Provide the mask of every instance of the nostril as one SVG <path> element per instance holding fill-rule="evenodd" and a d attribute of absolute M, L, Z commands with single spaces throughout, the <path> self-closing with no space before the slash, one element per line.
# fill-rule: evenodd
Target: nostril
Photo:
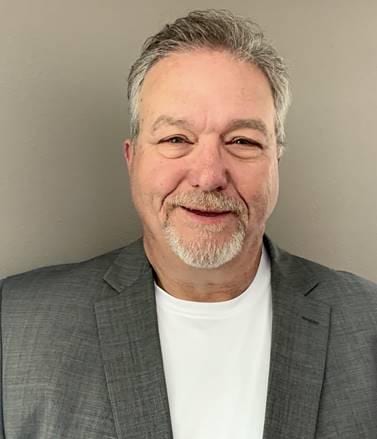
<path fill-rule="evenodd" d="M 220 191 L 224 189 L 228 185 L 228 180 L 227 176 L 225 172 L 220 174 L 220 173 L 209 172 L 205 173 L 198 172 L 194 172 L 191 178 L 191 185 L 194 187 L 199 188 L 204 191 Z"/>

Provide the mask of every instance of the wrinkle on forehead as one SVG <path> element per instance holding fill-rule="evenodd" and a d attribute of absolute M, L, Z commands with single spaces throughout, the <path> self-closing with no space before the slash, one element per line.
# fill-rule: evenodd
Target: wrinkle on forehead
<path fill-rule="evenodd" d="M 257 66 L 238 61 L 228 54 L 213 52 L 200 51 L 195 52 L 175 54 L 161 60 L 148 72 L 141 90 L 139 111 L 140 121 L 144 127 L 148 126 L 149 133 L 153 133 L 163 125 L 174 126 L 193 131 L 195 123 L 195 132 L 201 132 L 215 130 L 219 132 L 233 129 L 250 128 L 259 132 L 269 139 L 274 138 L 275 112 L 270 86 L 267 79 Z"/>

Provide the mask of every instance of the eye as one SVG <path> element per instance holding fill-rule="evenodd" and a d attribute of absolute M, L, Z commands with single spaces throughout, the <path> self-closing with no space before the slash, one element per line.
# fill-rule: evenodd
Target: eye
<path fill-rule="evenodd" d="M 182 136 L 172 136 L 161 140 L 159 143 L 168 143 L 175 144 L 186 143 L 190 143 L 187 138 L 186 138 Z"/>
<path fill-rule="evenodd" d="M 230 154 L 238 158 L 243 159 L 255 159 L 262 154 L 264 149 L 264 145 L 260 142 L 252 138 L 246 137 L 235 137 L 225 142 L 225 143 Z"/>
<path fill-rule="evenodd" d="M 157 142 L 157 148 L 161 155 L 167 158 L 179 158 L 185 156 L 189 154 L 192 148 L 193 142 L 189 140 L 186 136 L 182 135 L 172 135 L 162 139 Z"/>
<path fill-rule="evenodd" d="M 253 146 L 261 148 L 263 147 L 261 143 L 251 139 L 242 137 L 238 137 L 233 139 L 229 142 L 226 143 L 231 144 L 233 144 L 249 146 Z"/>

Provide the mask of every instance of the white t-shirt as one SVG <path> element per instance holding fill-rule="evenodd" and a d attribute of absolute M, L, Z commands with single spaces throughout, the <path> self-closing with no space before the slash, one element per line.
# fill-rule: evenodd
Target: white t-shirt
<path fill-rule="evenodd" d="M 174 439 L 262 439 L 264 423 L 270 356 L 272 313 L 272 307 L 270 277 L 270 264 L 267 254 L 264 249 L 256 276 L 247 290 L 234 299 L 222 302 L 196 302 L 177 299 L 155 285 L 159 329 Z"/>

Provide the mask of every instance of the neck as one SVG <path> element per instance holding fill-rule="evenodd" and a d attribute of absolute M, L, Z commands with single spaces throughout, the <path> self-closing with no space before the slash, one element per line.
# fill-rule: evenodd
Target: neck
<path fill-rule="evenodd" d="M 218 302 L 232 299 L 240 295 L 250 284 L 253 280 L 257 272 L 261 256 L 262 248 L 262 238 L 242 252 L 231 261 L 216 269 L 203 269 L 191 267 L 183 262 L 167 247 L 162 248 L 144 237 L 144 246 L 146 254 L 155 271 L 156 281 L 159 286 L 173 296 L 180 299 L 192 301 L 207 302 Z"/>

